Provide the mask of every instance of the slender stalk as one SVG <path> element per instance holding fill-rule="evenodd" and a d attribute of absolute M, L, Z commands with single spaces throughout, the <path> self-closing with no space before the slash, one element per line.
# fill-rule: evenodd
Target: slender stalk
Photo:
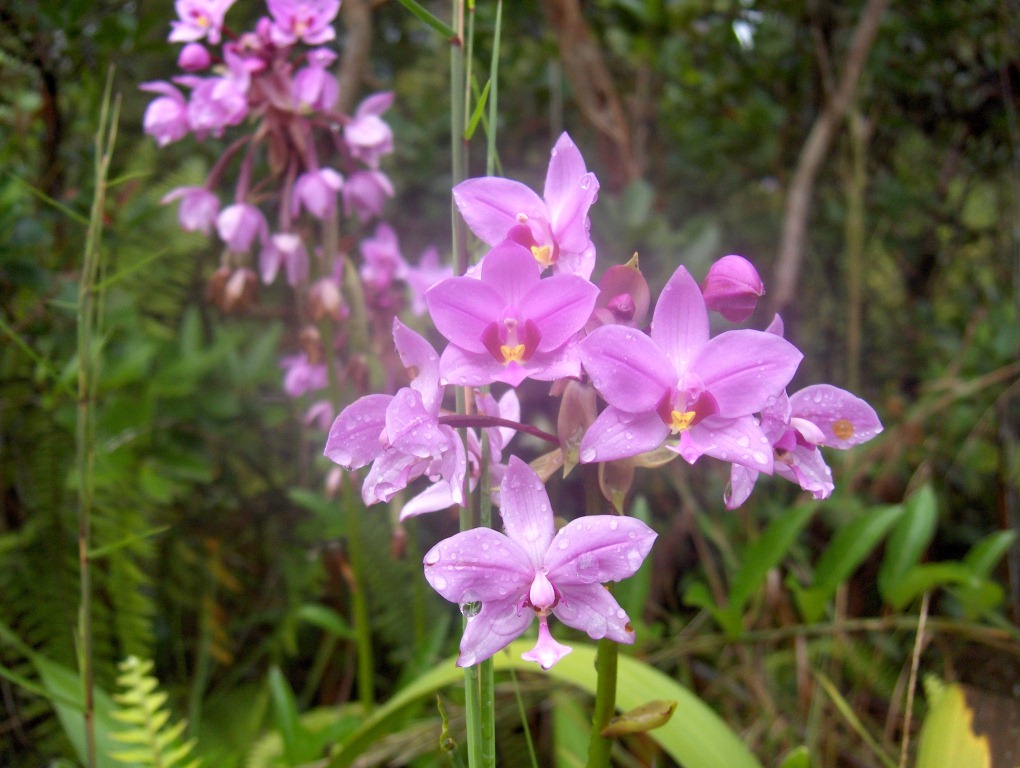
<path fill-rule="evenodd" d="M 79 622 L 79 665 L 84 695 L 84 708 L 87 767 L 95 768 L 97 761 L 94 713 L 94 665 L 92 641 L 92 594 L 90 561 L 91 515 L 94 498 L 95 430 L 95 406 L 99 359 L 96 343 L 101 331 L 102 311 L 102 293 L 97 288 L 101 262 L 101 245 L 107 174 L 116 138 L 120 101 L 118 96 L 111 104 L 112 71 L 106 84 L 95 141 L 96 158 L 95 169 L 96 186 L 89 220 L 79 289 L 77 325 L 78 365 L 78 414 L 76 434 L 76 459 L 78 474 L 78 542 L 80 589 Z"/>
<path fill-rule="evenodd" d="M 497 0 L 492 57 L 490 65 L 488 107 L 489 113 L 488 117 L 487 136 L 486 175 L 491 176 L 495 173 L 497 150 L 498 88 L 498 76 L 502 23 L 502 0 Z"/>
<path fill-rule="evenodd" d="M 596 697 L 592 720 L 592 730 L 590 738 L 587 768 L 609 768 L 613 739 L 602 736 L 601 731 L 615 714 L 615 705 L 618 659 L 618 644 L 612 640 L 604 638 L 599 640 L 597 645 L 596 666 L 597 680 Z"/>
<path fill-rule="evenodd" d="M 372 711 L 375 702 L 374 685 L 374 653 L 372 641 L 370 620 L 362 576 L 365 572 L 365 567 L 360 530 L 361 505 L 352 497 L 351 484 L 346 484 L 348 489 L 346 501 L 344 505 L 347 540 L 351 569 L 356 579 L 350 585 L 351 591 L 355 638 L 357 649 L 357 676 L 359 691 L 359 698 L 363 711 L 366 715 Z"/>
<path fill-rule="evenodd" d="M 602 736 L 601 731 L 615 714 L 618 658 L 618 643 L 604 637 L 597 643 L 596 670 L 597 678 L 595 703 L 592 718 L 592 730 L 590 735 L 587 768 L 609 768 L 613 739 Z M 597 477 L 597 466 L 585 466 L 584 483 L 586 512 L 594 515 L 600 507 L 600 494 Z"/>

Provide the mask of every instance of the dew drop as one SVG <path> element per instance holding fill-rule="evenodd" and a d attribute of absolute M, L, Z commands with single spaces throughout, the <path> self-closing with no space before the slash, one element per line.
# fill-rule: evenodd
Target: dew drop
<path fill-rule="evenodd" d="M 437 590 L 444 590 L 447 586 L 447 582 L 445 578 L 441 576 L 435 576 L 432 581 L 433 587 Z"/>
<path fill-rule="evenodd" d="M 760 464 L 764 464 L 768 461 L 766 455 L 761 452 L 756 451 L 753 455 L 754 460 Z"/>
<path fill-rule="evenodd" d="M 426 555 L 424 559 L 424 564 L 427 566 L 432 566 L 438 563 L 440 559 L 440 554 L 437 548 L 429 551 Z"/>
<path fill-rule="evenodd" d="M 750 444 L 750 440 L 746 435 L 742 435 L 738 440 L 738 444 L 742 447 L 747 448 Z"/>
<path fill-rule="evenodd" d="M 479 614 L 483 604 L 479 601 L 468 601 L 470 602 L 465 602 L 460 605 L 460 610 L 463 616 L 470 621 L 472 619 Z"/>
<path fill-rule="evenodd" d="M 597 452 L 595 448 L 588 447 L 581 450 L 580 455 L 580 459 L 582 463 L 590 463 L 596 459 Z"/>
<path fill-rule="evenodd" d="M 615 518 L 610 520 L 609 526 L 611 530 L 615 531 L 618 527 L 618 522 Z"/>

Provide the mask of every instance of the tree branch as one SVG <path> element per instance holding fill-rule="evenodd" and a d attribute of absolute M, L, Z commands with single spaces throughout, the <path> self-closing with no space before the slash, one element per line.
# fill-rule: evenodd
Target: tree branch
<path fill-rule="evenodd" d="M 841 78 L 835 91 L 818 116 L 801 151 L 787 197 L 782 233 L 770 299 L 770 308 L 777 313 L 791 303 L 795 293 L 801 265 L 803 261 L 807 220 L 817 174 L 830 149 L 836 134 L 856 93 L 862 71 L 875 39 L 880 21 L 890 0 L 868 0 L 854 31 Z"/>

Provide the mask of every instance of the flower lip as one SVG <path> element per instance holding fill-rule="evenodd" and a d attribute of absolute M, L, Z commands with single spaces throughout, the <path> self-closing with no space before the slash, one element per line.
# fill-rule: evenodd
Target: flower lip
<path fill-rule="evenodd" d="M 535 322 L 529 318 L 525 320 L 522 327 L 515 315 L 511 313 L 500 322 L 490 322 L 483 330 L 480 336 L 480 341 L 493 358 L 504 365 L 527 362 L 535 352 L 543 336 Z"/>
<path fill-rule="evenodd" d="M 707 391 L 702 391 L 692 400 L 688 392 L 674 390 L 666 392 L 656 407 L 656 412 L 665 424 L 670 427 L 672 434 L 676 434 L 686 431 L 708 417 L 718 413 L 719 409 L 715 398 Z"/>

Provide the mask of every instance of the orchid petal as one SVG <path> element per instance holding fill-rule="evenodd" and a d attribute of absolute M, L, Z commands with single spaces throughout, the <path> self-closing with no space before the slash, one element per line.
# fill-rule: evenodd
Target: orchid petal
<path fill-rule="evenodd" d="M 501 516 L 508 536 L 526 552 L 535 569 L 540 566 L 555 532 L 553 517 L 548 495 L 542 482 L 528 464 L 512 455 L 500 486 L 501 504 Z"/>
<path fill-rule="evenodd" d="M 523 660 L 536 662 L 545 670 L 549 669 L 565 656 L 572 652 L 572 648 L 559 643 L 554 639 L 549 631 L 547 617 L 540 613 L 538 637 L 534 647 L 520 656 Z"/>
<path fill-rule="evenodd" d="M 776 473 L 800 486 L 804 490 L 809 491 L 816 500 L 828 498 L 834 490 L 831 470 L 825 462 L 821 451 L 816 448 L 799 446 L 784 457 L 782 461 L 776 463 Z"/>
<path fill-rule="evenodd" d="M 760 473 L 749 468 L 736 464 L 732 464 L 729 484 L 724 496 L 725 507 L 729 510 L 736 509 L 744 503 L 750 495 Z"/>
<path fill-rule="evenodd" d="M 544 563 L 550 580 L 561 591 L 564 586 L 619 581 L 634 574 L 648 553 L 657 535 L 651 528 L 636 518 L 614 515 L 596 515 L 582 517 L 571 521 L 558 532 L 550 545 Z"/>
<path fill-rule="evenodd" d="M 548 215 L 545 203 L 534 191 L 519 182 L 497 177 L 484 177 L 464 181 L 453 188 L 454 201 L 471 231 L 487 244 L 494 246 L 506 238 L 511 229 L 519 224 L 521 214 L 527 219 L 536 218 L 544 221 Z"/>
<path fill-rule="evenodd" d="M 362 486 L 362 498 L 366 505 L 389 501 L 397 492 L 405 488 L 410 480 L 421 475 L 429 461 L 391 448 L 386 448 L 375 460 L 372 464 Z"/>
<path fill-rule="evenodd" d="M 533 569 L 528 555 L 515 541 L 490 528 L 475 528 L 442 540 L 426 553 L 423 559 L 425 576 L 431 586 L 448 601 L 459 603 L 480 601 L 484 604 L 505 599 L 515 601 L 526 593 L 533 579 Z"/>
<path fill-rule="evenodd" d="M 538 347 L 546 351 L 559 348 L 584 327 L 590 316 L 598 295 L 598 288 L 587 280 L 575 275 L 555 275 L 540 281 L 519 301 L 518 306 L 522 316 L 532 320 L 539 326 L 542 335 Z"/>
<path fill-rule="evenodd" d="M 481 269 L 481 281 L 496 290 L 502 298 L 497 311 L 505 306 L 516 307 L 521 303 L 522 298 L 540 282 L 540 269 L 529 249 L 511 240 L 503 240 L 486 254 Z"/>
<path fill-rule="evenodd" d="M 505 305 L 501 296 L 492 286 L 468 277 L 453 277 L 436 284 L 426 292 L 425 297 L 434 324 L 442 335 L 458 346 L 473 352 L 485 352 L 486 348 L 481 340 L 481 334 L 487 324 L 497 321 L 499 313 Z"/>
<path fill-rule="evenodd" d="M 488 351 L 476 352 L 463 349 L 451 343 L 444 350 L 440 359 L 441 381 L 445 384 L 453 384 L 463 386 L 483 386 L 496 381 L 503 381 L 515 387 L 527 376 L 527 372 L 516 363 L 512 366 L 506 366 L 494 359 Z"/>
<path fill-rule="evenodd" d="M 684 372 L 695 356 L 709 340 L 709 320 L 703 296 L 699 287 L 684 266 L 680 266 L 664 287 L 653 313 L 651 328 L 651 338 L 657 343 L 674 366 L 678 375 Z"/>
<path fill-rule="evenodd" d="M 386 411 L 393 398 L 389 395 L 373 394 L 361 398 L 345 408 L 334 421 L 330 429 L 324 452 L 326 457 L 348 469 L 356 469 L 364 466 L 374 460 L 382 451 L 380 436 L 385 428 Z"/>
<path fill-rule="evenodd" d="M 455 504 L 450 483 L 443 479 L 429 486 L 423 491 L 408 501 L 401 509 L 399 516 L 400 521 L 423 514 L 447 509 Z"/>
<path fill-rule="evenodd" d="M 636 414 L 625 412 L 610 404 L 598 417 L 585 434 L 580 447 L 579 456 L 582 463 L 600 462 L 635 456 L 656 449 L 669 434 L 670 430 L 655 411 Z"/>
<path fill-rule="evenodd" d="M 579 345 L 582 363 L 594 386 L 610 405 L 635 413 L 653 410 L 676 383 L 676 373 L 660 346 L 652 339 L 633 329 L 617 325 L 609 325 L 596 328 Z"/>
<path fill-rule="evenodd" d="M 428 342 L 420 335 L 403 324 L 399 319 L 395 318 L 393 324 L 393 334 L 395 345 L 401 361 L 405 367 L 414 371 L 410 386 L 421 394 L 425 406 L 432 414 L 437 414 L 442 397 L 442 391 L 439 384 L 439 356 Z"/>
<path fill-rule="evenodd" d="M 600 639 L 606 637 L 620 643 L 630 644 L 634 643 L 635 635 L 628 616 L 608 590 L 599 583 L 572 585 L 561 590 L 561 600 L 552 613 L 561 621 L 569 626 L 587 633 L 591 639 Z"/>
<path fill-rule="evenodd" d="M 846 449 L 869 440 L 882 431 L 883 427 L 874 409 L 865 401 L 844 390 L 824 383 L 808 387 L 790 396 L 791 410 L 792 415 L 808 420 L 821 429 L 825 436 L 824 445 L 842 449 Z"/>
<path fill-rule="evenodd" d="M 681 440 L 677 452 L 690 463 L 694 463 L 702 455 L 708 455 L 721 460 L 741 465 L 765 474 L 773 474 L 773 454 L 771 445 L 755 419 L 749 416 L 730 419 L 718 416 L 710 416 L 681 434 Z"/>
<path fill-rule="evenodd" d="M 398 391 L 386 409 L 386 432 L 389 443 L 399 451 L 421 458 L 439 457 L 448 447 L 448 442 L 445 435 L 440 432 L 436 416 L 425 408 L 420 392 L 406 387 Z"/>
<path fill-rule="evenodd" d="M 530 610 L 521 610 L 510 599 L 493 603 L 483 603 L 478 614 L 468 620 L 460 645 L 460 654 L 456 662 L 459 667 L 471 666 L 488 658 L 504 648 L 523 633 L 531 623 L 535 614 Z"/>
<path fill-rule="evenodd" d="M 709 340 L 700 351 L 691 365 L 716 401 L 720 415 L 730 417 L 742 416 L 760 411 L 772 397 L 783 390 L 792 378 L 803 356 L 797 348 L 779 336 L 754 330 L 736 330 L 723 333 Z"/>

